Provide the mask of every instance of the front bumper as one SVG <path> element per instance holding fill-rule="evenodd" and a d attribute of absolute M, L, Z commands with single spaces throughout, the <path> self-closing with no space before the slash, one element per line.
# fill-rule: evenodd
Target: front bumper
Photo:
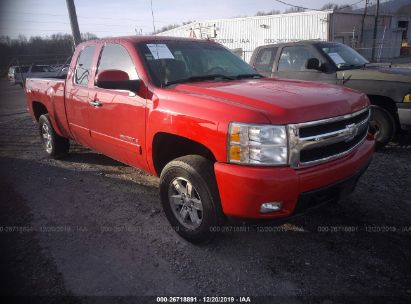
<path fill-rule="evenodd" d="M 290 216 L 314 203 L 306 203 L 308 197 L 313 197 L 312 193 L 328 193 L 336 199 L 353 189 L 360 174 L 370 162 L 374 148 L 374 142 L 373 138 L 368 138 L 360 146 L 351 153 L 339 159 L 307 168 L 295 169 L 288 167 L 267 168 L 244 166 L 222 163 L 215 163 L 215 173 L 224 215 L 233 217 L 255 219 L 272 219 Z M 259 211 L 262 203 L 278 201 L 283 202 L 282 209 L 278 211 L 264 214 Z M 354 185 L 346 184 L 342 187 L 345 180 L 350 180 Z M 328 187 L 331 191 L 325 191 Z M 329 187 L 335 184 L 336 187 Z"/>
<path fill-rule="evenodd" d="M 411 103 L 399 103 L 397 104 L 399 120 L 402 128 L 406 129 L 410 129 L 411 127 Z"/>

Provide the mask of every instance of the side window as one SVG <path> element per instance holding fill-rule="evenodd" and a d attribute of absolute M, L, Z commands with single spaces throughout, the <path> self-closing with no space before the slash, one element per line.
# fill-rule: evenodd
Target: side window
<path fill-rule="evenodd" d="M 284 47 L 281 54 L 278 65 L 278 71 L 306 71 L 306 64 L 307 60 L 316 56 L 308 46 L 293 46 L 289 47 Z"/>
<path fill-rule="evenodd" d="M 265 48 L 259 51 L 259 52 L 256 57 L 255 62 L 255 67 L 257 71 L 262 72 L 271 72 L 273 67 L 273 63 L 278 49 L 277 47 L 274 47 L 270 48 Z"/>
<path fill-rule="evenodd" d="M 109 44 L 104 46 L 99 62 L 98 66 L 97 73 L 102 71 L 111 69 L 120 70 L 126 72 L 129 76 L 129 80 L 138 80 L 139 78 L 136 71 L 134 64 L 127 50 L 123 46 L 116 44 Z"/>
<path fill-rule="evenodd" d="M 94 53 L 95 49 L 95 46 L 89 46 L 82 50 L 79 56 L 76 67 L 75 76 L 75 83 L 86 86 L 88 85 L 90 72 L 91 72 L 91 66 Z"/>

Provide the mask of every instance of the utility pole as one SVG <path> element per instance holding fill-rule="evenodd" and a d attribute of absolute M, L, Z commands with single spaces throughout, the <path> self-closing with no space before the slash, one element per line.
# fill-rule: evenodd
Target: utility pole
<path fill-rule="evenodd" d="M 366 0 L 365 6 L 364 8 L 364 12 L 362 18 L 361 26 L 360 43 L 360 47 L 362 47 L 363 41 L 364 29 L 364 25 L 367 12 L 367 8 L 368 6 L 369 0 Z"/>
<path fill-rule="evenodd" d="M 377 31 L 379 15 L 379 10 L 380 0 L 376 0 L 375 18 L 374 27 L 373 37 L 372 52 L 372 61 L 375 61 L 375 53 L 377 37 Z"/>
<path fill-rule="evenodd" d="M 79 28 L 74 0 L 66 0 L 67 7 L 69 15 L 71 25 L 72 33 L 74 41 L 75 46 L 77 46 L 81 41 L 81 37 Z"/>

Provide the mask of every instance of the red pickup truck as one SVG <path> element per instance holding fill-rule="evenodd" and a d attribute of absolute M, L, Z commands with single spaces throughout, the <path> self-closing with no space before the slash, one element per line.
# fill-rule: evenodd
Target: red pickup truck
<path fill-rule="evenodd" d="M 160 177 L 160 194 L 165 213 L 172 226 L 183 237 L 192 242 L 199 242 L 210 238 L 218 225 L 227 217 L 254 219 L 276 219 L 290 216 L 327 201 L 334 201 L 353 190 L 359 177 L 369 164 L 374 148 L 374 138 L 368 133 L 369 101 L 365 95 L 339 86 L 299 81 L 264 78 L 229 50 L 214 42 L 189 39 L 144 36 L 106 39 L 84 42 L 75 50 L 66 79 L 26 79 L 27 108 L 39 125 L 40 134 L 47 154 L 54 159 L 63 156 L 69 151 L 70 139 L 119 161 L 144 170 Z"/>

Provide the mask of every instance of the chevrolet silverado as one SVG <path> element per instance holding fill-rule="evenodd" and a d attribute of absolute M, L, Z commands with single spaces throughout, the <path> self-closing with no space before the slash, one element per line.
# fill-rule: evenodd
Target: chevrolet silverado
<path fill-rule="evenodd" d="M 370 161 L 374 148 L 374 137 L 368 133 L 369 101 L 365 94 L 338 86 L 309 82 L 266 78 L 256 73 L 254 69 L 224 47 L 212 41 L 176 38 L 142 36 L 113 38 L 83 42 L 76 48 L 65 80 L 54 78 L 43 79 L 29 78 L 26 83 L 27 106 L 34 120 L 38 122 L 40 135 L 48 157 L 57 158 L 67 155 L 72 140 L 126 164 L 139 168 L 160 177 L 160 195 L 165 214 L 174 229 L 183 237 L 193 243 L 211 239 L 215 230 L 226 218 L 259 219 L 271 220 L 291 216 L 319 204 L 337 199 L 351 192 Z"/>

